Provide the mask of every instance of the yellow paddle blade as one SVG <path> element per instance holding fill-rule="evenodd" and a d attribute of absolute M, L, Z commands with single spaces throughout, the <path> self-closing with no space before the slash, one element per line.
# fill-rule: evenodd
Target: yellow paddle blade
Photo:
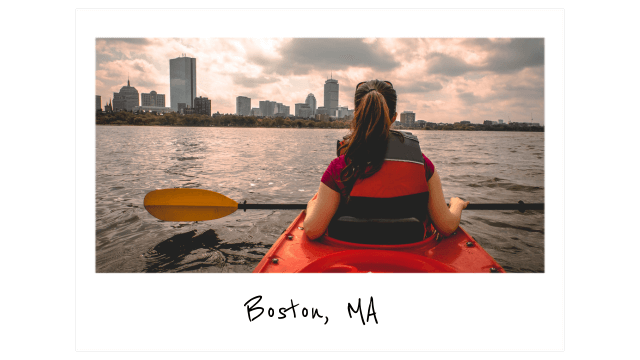
<path fill-rule="evenodd" d="M 223 195 L 209 190 L 197 189 L 176 188 L 174 189 L 164 189 L 152 191 L 145 196 L 144 205 L 147 211 L 156 218 L 166 221 L 202 221 L 218 219 L 233 213 L 237 210 L 238 204 L 234 201 Z"/>

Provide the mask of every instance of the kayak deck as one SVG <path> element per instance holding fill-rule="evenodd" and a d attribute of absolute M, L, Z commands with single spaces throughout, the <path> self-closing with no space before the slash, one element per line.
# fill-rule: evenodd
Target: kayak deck
<path fill-rule="evenodd" d="M 418 243 L 398 245 L 371 245 L 350 243 L 324 236 L 313 241 L 308 239 L 302 226 L 305 216 L 303 210 L 278 239 L 256 267 L 253 273 L 295 273 L 299 272 L 316 273 L 381 272 L 387 273 L 396 272 L 410 273 L 441 272 L 475 273 L 506 272 L 467 232 L 460 228 L 447 238 L 438 237 L 434 235 Z"/>

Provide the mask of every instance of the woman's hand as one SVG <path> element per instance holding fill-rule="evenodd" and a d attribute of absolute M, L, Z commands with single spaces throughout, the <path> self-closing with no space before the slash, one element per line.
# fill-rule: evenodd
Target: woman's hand
<path fill-rule="evenodd" d="M 460 222 L 462 210 L 470 203 L 468 202 L 456 197 L 450 198 L 450 203 L 448 208 L 445 200 L 440 179 L 437 169 L 431 178 L 428 182 L 429 190 L 429 214 L 434 225 L 439 232 L 446 237 L 455 231 L 458 227 Z"/>
<path fill-rule="evenodd" d="M 469 201 L 465 201 L 457 197 L 453 197 L 450 199 L 449 206 L 450 210 L 460 210 L 464 209 L 469 205 Z"/>

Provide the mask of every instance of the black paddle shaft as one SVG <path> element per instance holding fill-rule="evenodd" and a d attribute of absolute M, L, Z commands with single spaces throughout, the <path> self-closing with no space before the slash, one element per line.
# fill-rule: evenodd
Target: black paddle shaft
<path fill-rule="evenodd" d="M 248 204 L 244 203 L 242 204 L 238 204 L 238 209 L 245 209 L 243 210 L 252 209 L 270 209 L 287 210 L 306 209 L 307 204 Z"/>
<path fill-rule="evenodd" d="M 534 203 L 526 204 L 522 201 L 518 202 L 520 203 L 514 204 L 486 203 L 484 204 L 469 204 L 465 210 L 516 210 L 523 212 L 526 210 L 544 210 L 544 203 Z M 239 210 L 255 209 L 272 210 L 297 210 L 306 209 L 307 204 L 248 204 L 245 202 L 237 205 Z"/>

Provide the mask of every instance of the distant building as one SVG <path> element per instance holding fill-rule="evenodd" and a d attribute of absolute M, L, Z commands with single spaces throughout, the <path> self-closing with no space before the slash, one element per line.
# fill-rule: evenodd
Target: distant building
<path fill-rule="evenodd" d="M 104 112 L 109 113 L 113 112 L 113 107 L 111 103 L 111 101 L 107 104 L 106 102 Z"/>
<path fill-rule="evenodd" d="M 136 88 L 130 86 L 130 82 L 128 79 L 127 85 L 122 87 L 118 93 L 114 93 L 113 104 L 114 111 L 118 111 L 123 110 L 128 111 L 132 111 L 134 106 L 139 106 L 139 94 Z"/>
<path fill-rule="evenodd" d="M 250 112 L 250 116 L 262 116 L 262 114 L 259 108 L 252 108 Z"/>
<path fill-rule="evenodd" d="M 318 107 L 316 110 L 316 115 L 320 114 L 321 115 L 326 115 L 330 116 L 330 111 L 324 107 Z"/>
<path fill-rule="evenodd" d="M 348 118 L 352 116 L 353 114 L 353 110 L 349 110 L 348 107 L 338 107 L 337 110 L 337 118 L 341 119 L 344 118 Z"/>
<path fill-rule="evenodd" d="M 431 127 L 429 128 L 434 127 L 435 127 L 439 124 L 432 122 L 426 122 L 426 126 Z"/>
<path fill-rule="evenodd" d="M 483 125 L 492 125 L 492 121 L 490 120 L 484 120 Z"/>
<path fill-rule="evenodd" d="M 188 57 L 184 56 L 173 59 L 170 59 L 170 97 L 171 103 L 170 107 L 175 111 L 179 111 L 178 106 L 179 103 L 184 103 L 190 108 L 194 108 L 194 100 L 196 97 L 196 59 Z"/>
<path fill-rule="evenodd" d="M 406 127 L 413 127 L 415 124 L 415 113 L 412 112 L 414 111 L 403 111 L 400 116 L 400 120 L 403 126 Z"/>
<path fill-rule="evenodd" d="M 424 120 L 417 120 L 415 123 L 417 127 L 422 128 L 424 128 L 425 127 L 427 122 Z"/>
<path fill-rule="evenodd" d="M 460 124 L 464 125 L 466 124 L 470 124 L 470 121 L 464 120 L 459 122 L 461 123 Z"/>
<path fill-rule="evenodd" d="M 304 118 L 313 118 L 314 116 L 311 109 L 308 107 L 304 107 L 300 109 L 300 112 L 299 117 Z"/>
<path fill-rule="evenodd" d="M 177 112 L 181 114 L 184 114 L 186 109 L 188 108 L 188 105 L 185 103 L 178 103 L 177 106 Z"/>
<path fill-rule="evenodd" d="M 259 107 L 263 117 L 272 117 L 275 113 L 275 108 L 276 102 L 267 100 L 265 101 L 260 101 L 259 103 Z"/>
<path fill-rule="evenodd" d="M 282 105 L 280 108 L 279 114 L 284 114 L 285 118 L 286 117 L 290 116 L 290 106 Z"/>
<path fill-rule="evenodd" d="M 297 117 L 307 118 L 312 116 L 314 114 L 313 113 L 310 107 L 307 103 L 298 103 L 293 106 L 295 106 L 294 111 L 294 115 Z"/>
<path fill-rule="evenodd" d="M 141 96 L 141 104 L 142 106 L 165 107 L 165 95 L 163 94 L 159 94 L 158 95 L 156 91 L 152 91 L 149 93 L 142 93 Z"/>
<path fill-rule="evenodd" d="M 338 81 L 331 78 L 326 81 L 324 85 L 324 108 L 328 111 L 328 115 L 332 116 L 336 116 L 336 112 L 338 107 L 339 101 L 339 86 Z"/>
<path fill-rule="evenodd" d="M 250 115 L 251 111 L 251 98 L 246 97 L 242 96 L 238 96 L 236 99 L 236 114 L 239 115 L 246 116 Z"/>
<path fill-rule="evenodd" d="M 101 96 L 100 95 L 96 95 L 96 111 L 102 111 L 101 98 Z"/>
<path fill-rule="evenodd" d="M 201 96 L 194 99 L 194 105 L 195 113 L 200 114 L 206 115 L 207 116 L 211 116 L 211 100 L 206 97 Z"/>
<path fill-rule="evenodd" d="M 311 110 L 311 114 L 314 115 L 315 115 L 316 110 L 317 106 L 317 102 L 313 93 L 309 93 L 305 101 L 306 104 L 310 106 L 309 107 Z"/>
<path fill-rule="evenodd" d="M 504 122 L 503 119 L 498 119 L 498 123 L 501 124 L 505 123 Z"/>

